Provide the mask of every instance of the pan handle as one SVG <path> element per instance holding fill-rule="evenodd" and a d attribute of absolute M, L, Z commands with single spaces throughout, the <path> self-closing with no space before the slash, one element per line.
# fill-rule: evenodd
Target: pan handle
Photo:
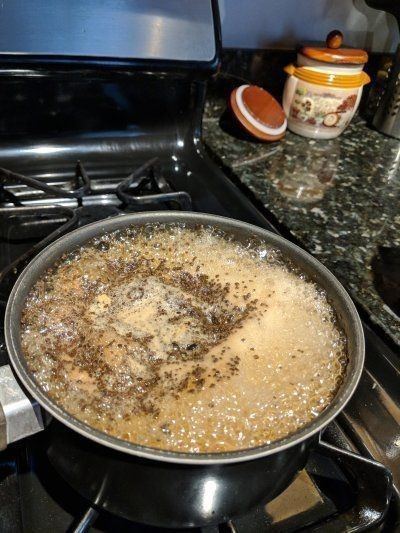
<path fill-rule="evenodd" d="M 9 364 L 0 367 L 0 450 L 4 449 L 11 443 L 36 433 L 44 429 L 44 423 L 41 410 L 39 404 L 34 400 L 29 398 L 21 388 Z"/>

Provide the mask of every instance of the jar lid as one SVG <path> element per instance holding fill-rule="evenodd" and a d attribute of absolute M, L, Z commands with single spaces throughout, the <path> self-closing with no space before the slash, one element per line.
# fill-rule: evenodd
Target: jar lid
<path fill-rule="evenodd" d="M 300 53 L 309 58 L 318 61 L 339 64 L 365 64 L 368 60 L 368 55 L 365 50 L 352 48 L 341 48 L 343 40 L 343 34 L 337 30 L 333 30 L 327 35 L 325 46 L 308 46 L 306 45 L 300 48 Z"/>
<path fill-rule="evenodd" d="M 243 85 L 231 91 L 230 102 L 232 110 L 235 116 L 242 125 L 250 134 L 259 139 L 269 141 L 275 141 L 281 139 L 285 134 L 287 126 L 287 122 L 285 114 L 281 106 L 277 101 L 270 93 L 258 86 L 252 85 Z"/>

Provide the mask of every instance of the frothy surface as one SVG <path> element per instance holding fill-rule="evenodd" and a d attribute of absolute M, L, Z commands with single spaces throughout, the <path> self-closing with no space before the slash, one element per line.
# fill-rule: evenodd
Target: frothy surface
<path fill-rule="evenodd" d="M 189 452 L 222 452 L 254 447 L 287 436 L 317 416 L 330 402 L 341 382 L 347 361 L 344 339 L 335 322 L 333 312 L 323 291 L 294 271 L 280 259 L 279 253 L 260 244 L 242 245 L 206 226 L 194 230 L 176 225 L 170 226 L 153 224 L 108 234 L 65 256 L 36 283 L 26 301 L 22 319 L 22 346 L 28 364 L 40 386 L 65 410 L 84 422 L 109 434 L 135 443 L 167 450 Z"/>

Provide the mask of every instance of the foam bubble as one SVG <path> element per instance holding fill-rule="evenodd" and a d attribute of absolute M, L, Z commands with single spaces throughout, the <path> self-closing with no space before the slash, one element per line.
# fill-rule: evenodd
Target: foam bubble
<path fill-rule="evenodd" d="M 135 443 L 176 451 L 199 452 L 227 451 L 252 447 L 284 437 L 311 421 L 329 404 L 341 382 L 347 362 L 345 342 L 324 292 L 285 263 L 279 252 L 256 240 L 241 244 L 214 228 L 202 227 L 192 231 L 184 226 L 147 225 L 141 228 L 134 227 L 99 238 L 63 258 L 38 281 L 27 298 L 22 319 L 22 345 L 28 364 L 42 388 L 71 414 L 100 430 Z"/>

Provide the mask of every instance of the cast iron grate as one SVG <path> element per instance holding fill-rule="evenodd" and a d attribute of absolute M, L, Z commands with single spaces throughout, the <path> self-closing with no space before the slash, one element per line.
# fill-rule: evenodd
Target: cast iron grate
<path fill-rule="evenodd" d="M 76 164 L 74 178 L 60 185 L 49 184 L 42 180 L 37 179 L 0 167 L 0 205 L 7 206 L 21 207 L 34 197 L 36 201 L 52 199 L 56 202 L 63 199 L 69 199 L 76 200 L 77 207 L 84 206 L 85 199 L 100 194 L 93 186 L 91 180 L 82 163 L 79 160 Z M 118 183 L 111 192 L 119 199 L 123 208 L 135 208 L 152 204 L 158 205 L 163 204 L 171 208 L 173 206 L 183 210 L 192 210 L 192 203 L 190 195 L 184 191 L 175 191 L 162 173 L 159 159 L 154 157 L 143 164 Z"/>

